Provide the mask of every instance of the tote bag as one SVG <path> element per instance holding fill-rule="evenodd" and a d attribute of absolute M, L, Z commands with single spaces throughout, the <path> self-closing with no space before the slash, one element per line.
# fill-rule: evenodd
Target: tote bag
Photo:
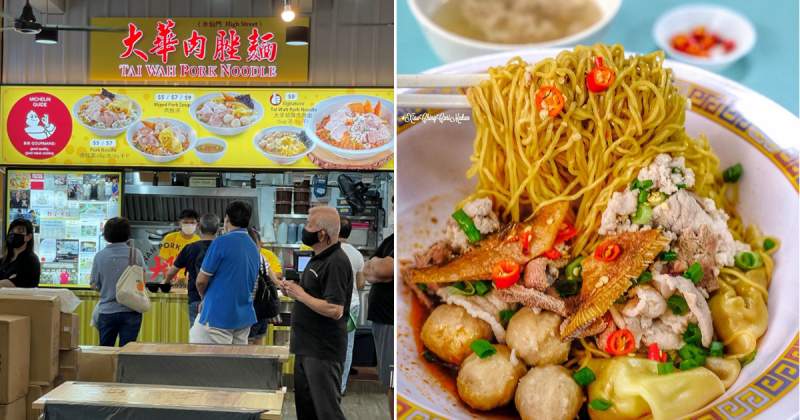
<path fill-rule="evenodd" d="M 117 283 L 116 292 L 116 300 L 123 305 L 140 313 L 144 313 L 150 310 L 151 306 L 151 302 L 145 291 L 145 272 L 143 268 L 134 264 L 134 249 L 132 246 L 129 258 L 129 265 L 123 273 Z"/>

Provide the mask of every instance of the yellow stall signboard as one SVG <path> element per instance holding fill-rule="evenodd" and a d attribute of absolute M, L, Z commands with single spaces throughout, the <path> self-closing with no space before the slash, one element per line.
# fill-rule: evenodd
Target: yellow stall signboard
<path fill-rule="evenodd" d="M 175 168 L 264 169 L 304 169 L 393 170 L 394 127 L 393 89 L 329 89 L 228 87 L 224 88 L 151 86 L 145 87 L 119 86 L 3 86 L 0 98 L 0 112 L 3 126 L 0 147 L 0 165 L 59 165 Z"/>
<path fill-rule="evenodd" d="M 289 23 L 277 18 L 92 18 L 92 26 L 121 28 L 121 32 L 91 32 L 91 79 L 101 81 L 115 80 L 140 82 L 147 81 L 237 81 L 243 82 L 308 81 L 308 45 L 287 45 L 286 40 L 286 27 L 291 26 L 309 26 L 308 18 L 301 18 Z"/>

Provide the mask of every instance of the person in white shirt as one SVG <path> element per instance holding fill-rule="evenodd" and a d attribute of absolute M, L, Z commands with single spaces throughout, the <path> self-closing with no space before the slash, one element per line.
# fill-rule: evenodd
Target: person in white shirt
<path fill-rule="evenodd" d="M 358 291 L 364 289 L 366 282 L 365 278 L 362 272 L 365 264 L 362 254 L 354 247 L 346 242 L 352 230 L 352 226 L 348 218 L 341 217 L 339 238 L 342 250 L 348 255 L 353 271 L 353 286 L 350 310 L 356 320 L 359 316 L 360 304 L 359 295 Z M 345 391 L 348 377 L 352 362 L 352 356 L 354 344 L 355 330 L 348 334 L 348 343 L 346 360 L 343 371 L 341 389 L 343 395 Z"/>

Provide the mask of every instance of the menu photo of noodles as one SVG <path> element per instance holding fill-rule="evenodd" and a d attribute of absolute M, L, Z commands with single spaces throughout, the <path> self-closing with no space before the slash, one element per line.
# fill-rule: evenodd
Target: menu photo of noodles
<path fill-rule="evenodd" d="M 343 95 L 324 100 L 313 106 L 307 113 L 303 123 L 305 134 L 318 148 L 311 156 L 313 162 L 329 160 L 346 164 L 366 163 L 384 160 L 393 157 L 394 137 L 394 104 L 387 100 L 367 95 Z"/>
<path fill-rule="evenodd" d="M 580 46 L 530 62 L 518 57 L 490 66 L 487 80 L 466 90 L 475 130 L 465 139 L 466 130 L 410 127 L 402 150 L 398 197 L 402 207 L 398 211 L 401 285 L 398 295 L 398 365 L 400 393 L 415 397 L 406 400 L 453 414 L 453 418 L 553 419 L 629 420 L 682 418 L 709 405 L 742 381 L 752 381 L 756 372 L 746 370 L 759 356 L 768 329 L 778 328 L 766 304 L 772 301 L 782 242 L 798 232 L 776 229 L 769 216 L 755 212 L 739 186 L 745 177 L 760 177 L 762 168 L 723 142 L 714 143 L 688 126 L 687 98 L 677 86 L 675 71 L 665 64 L 663 51 L 642 55 L 627 54 L 621 45 Z M 789 223 L 796 226 L 794 210 Z"/>

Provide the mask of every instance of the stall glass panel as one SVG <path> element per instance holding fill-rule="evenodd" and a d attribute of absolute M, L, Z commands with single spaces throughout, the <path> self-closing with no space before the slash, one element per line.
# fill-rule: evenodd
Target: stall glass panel
<path fill-rule="evenodd" d="M 34 227 L 34 249 L 41 262 L 40 287 L 56 287 L 89 288 L 90 278 L 94 257 L 106 244 L 102 237 L 103 228 L 107 219 L 119 216 L 122 188 L 120 181 L 122 172 L 53 170 L 45 171 L 36 169 L 20 170 L 8 170 L 7 202 L 8 226 L 16 219 L 30 220 Z"/>

